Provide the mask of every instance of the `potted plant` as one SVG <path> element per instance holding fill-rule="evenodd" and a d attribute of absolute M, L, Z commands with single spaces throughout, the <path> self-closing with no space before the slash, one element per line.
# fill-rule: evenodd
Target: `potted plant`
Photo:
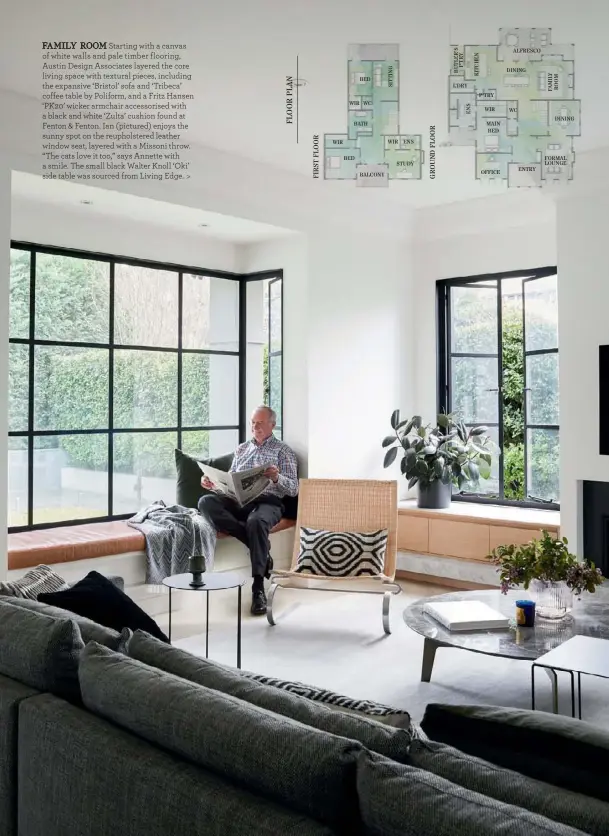
<path fill-rule="evenodd" d="M 481 478 L 486 479 L 491 475 L 492 456 L 496 449 L 484 426 L 470 428 L 450 414 L 438 414 L 436 426 L 424 425 L 420 415 L 406 420 L 400 420 L 400 411 L 395 409 L 390 420 L 394 434 L 383 438 L 382 447 L 387 448 L 384 459 L 384 467 L 388 467 L 394 462 L 399 450 L 403 453 L 400 465 L 402 474 L 408 479 L 408 488 L 418 486 L 418 508 L 444 508 L 450 506 L 453 483 L 461 489 L 467 484 L 477 484 Z"/>
<path fill-rule="evenodd" d="M 602 573 L 593 563 L 579 561 L 575 555 L 569 552 L 567 538 L 554 538 L 544 529 L 541 539 L 534 539 L 523 545 L 500 545 L 488 556 L 499 568 L 501 590 L 505 595 L 511 587 L 523 586 L 527 590 L 531 588 L 532 597 L 536 602 L 536 612 L 539 617 L 553 619 L 563 618 L 572 608 L 574 594 L 579 596 L 584 590 L 592 593 L 604 580 Z"/>

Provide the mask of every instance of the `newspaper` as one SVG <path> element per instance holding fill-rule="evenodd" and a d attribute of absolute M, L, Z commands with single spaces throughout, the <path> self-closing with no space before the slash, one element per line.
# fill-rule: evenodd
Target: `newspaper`
<path fill-rule="evenodd" d="M 231 497 L 241 506 L 245 505 L 260 496 L 271 481 L 263 475 L 267 466 L 261 466 L 237 472 L 226 472 L 198 462 L 203 473 L 213 483 L 216 490 Z"/>

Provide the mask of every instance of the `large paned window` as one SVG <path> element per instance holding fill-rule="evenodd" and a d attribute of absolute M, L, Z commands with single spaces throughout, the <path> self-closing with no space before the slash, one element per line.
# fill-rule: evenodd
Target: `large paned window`
<path fill-rule="evenodd" d="M 9 530 L 127 516 L 157 499 L 175 502 L 175 447 L 199 458 L 230 452 L 246 434 L 246 348 L 245 335 L 246 277 L 15 243 L 11 251 L 10 292 L 9 429 Z M 262 302 L 257 315 L 261 325 L 260 404 L 267 399 L 278 412 L 278 431 L 282 432 L 281 335 L 282 274 L 250 282 L 260 288 Z"/>
<path fill-rule="evenodd" d="M 485 425 L 500 451 L 494 460 L 491 478 L 468 486 L 457 498 L 559 507 L 559 401 L 557 277 L 555 267 L 535 270 L 442 281 L 438 283 L 439 360 L 439 410 L 456 414 L 469 425 Z"/>
<path fill-rule="evenodd" d="M 283 429 L 283 280 L 281 274 L 249 274 L 246 278 L 246 304 L 247 312 L 246 345 L 247 366 L 246 381 L 246 417 L 259 405 L 267 404 L 275 411 L 277 418 L 275 436 L 282 439 Z"/>

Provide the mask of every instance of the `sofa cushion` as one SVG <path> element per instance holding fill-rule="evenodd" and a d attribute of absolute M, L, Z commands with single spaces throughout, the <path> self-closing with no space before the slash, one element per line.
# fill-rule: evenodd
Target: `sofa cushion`
<path fill-rule="evenodd" d="M 322 704 L 333 710 L 354 715 L 359 717 L 364 716 L 372 718 L 378 722 L 406 730 L 412 735 L 413 729 L 410 716 L 407 711 L 383 705 L 370 700 L 358 699 L 338 694 L 329 690 L 316 687 L 293 681 L 279 679 L 259 674 L 244 672 L 245 676 L 265 685 L 292 693 Z"/>
<path fill-rule="evenodd" d="M 334 830 L 266 798 L 255 794 L 152 744 L 85 710 L 76 708 L 47 693 L 22 702 L 19 714 L 19 769 L 18 780 L 20 833 L 29 836 L 165 836 L 171 834 L 188 836 L 333 836 Z"/>
<path fill-rule="evenodd" d="M 302 527 L 299 530 L 299 552 L 294 572 L 331 577 L 376 577 L 382 575 L 389 532 L 385 529 L 368 532 L 356 532 L 334 531 Z"/>
<path fill-rule="evenodd" d="M 414 740 L 410 748 L 409 764 L 425 770 L 466 788 L 503 802 L 517 806 L 578 829 L 594 836 L 605 836 L 609 831 L 609 803 L 557 787 L 471 756 L 448 745 L 432 741 Z"/>
<path fill-rule="evenodd" d="M 114 650 L 118 649 L 121 635 L 116 631 L 95 622 L 89 619 L 64 609 L 47 604 L 41 601 L 10 597 L 0 597 L 0 601 L 35 612 L 41 613 L 60 620 L 70 619 L 78 625 L 82 639 L 85 644 L 89 641 L 94 640 Z"/>
<path fill-rule="evenodd" d="M 361 812 L 366 831 L 371 836 L 470 836 L 476 834 L 483 836 L 582 836 L 582 832 L 510 804 L 506 804 L 460 786 L 431 773 L 415 767 L 396 763 L 379 755 L 363 751 L 358 759 L 357 786 Z"/>
<path fill-rule="evenodd" d="M 92 711 L 152 742 L 249 789 L 338 828 L 344 833 L 357 833 L 359 818 L 355 796 L 355 770 L 357 753 L 363 750 L 360 744 L 313 728 L 224 694 L 187 681 L 111 651 L 91 642 L 82 653 L 79 674 L 84 704 Z"/>
<path fill-rule="evenodd" d="M 36 600 L 40 593 L 49 592 L 53 592 L 67 588 L 68 585 L 66 581 L 56 573 L 48 565 L 40 565 L 26 572 L 24 576 L 15 581 L 0 582 L 0 595 L 5 596 L 12 596 L 34 600 Z"/>
<path fill-rule="evenodd" d="M 128 653 L 133 658 L 190 681 L 227 694 L 316 728 L 361 742 L 364 746 L 401 762 L 406 762 L 411 738 L 408 731 L 384 725 L 366 716 L 357 717 L 337 711 L 298 695 L 262 684 L 244 675 L 241 671 L 201 658 L 158 641 L 139 630 L 128 643 Z"/>
<path fill-rule="evenodd" d="M 487 761 L 572 791 L 606 800 L 609 781 L 609 732 L 586 722 L 544 712 L 486 706 L 428 704 L 421 724 L 423 730 L 430 738 L 447 744 Z"/>
<path fill-rule="evenodd" d="M 180 450 L 175 449 L 175 459 L 177 475 L 176 492 L 176 504 L 190 508 L 197 508 L 199 499 L 204 495 L 212 492 L 201 486 L 202 472 L 199 466 L 198 461 L 220 470 L 227 472 L 231 466 L 234 454 L 230 453 L 217 457 L 202 459 L 193 458 Z"/>
<path fill-rule="evenodd" d="M 40 691 L 48 691 L 76 702 L 79 698 L 78 671 L 78 657 L 84 645 L 78 626 L 70 619 L 57 619 L 38 612 L 33 612 L 0 601 L 0 673 Z"/>
<path fill-rule="evenodd" d="M 104 576 L 93 570 L 83 579 L 67 590 L 38 596 L 39 600 L 45 603 L 68 610 L 118 632 L 125 628 L 133 630 L 142 629 L 164 641 L 169 641 L 153 619 L 125 593 Z"/>
<path fill-rule="evenodd" d="M 17 746 L 19 705 L 22 701 L 38 694 L 38 690 L 24 685 L 9 678 L 0 675 L 0 829 L 0 833 L 4 836 L 17 836 L 17 765 L 18 755 Z"/>

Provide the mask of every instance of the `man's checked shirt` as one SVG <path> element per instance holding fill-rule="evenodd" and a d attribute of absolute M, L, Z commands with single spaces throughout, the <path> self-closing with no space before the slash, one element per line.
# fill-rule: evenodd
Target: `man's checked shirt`
<path fill-rule="evenodd" d="M 259 445 L 252 439 L 239 445 L 236 450 L 230 470 L 231 472 L 244 470 L 259 466 L 276 466 L 280 472 L 276 483 L 271 482 L 262 493 L 280 498 L 287 496 L 296 496 L 298 492 L 297 460 L 295 454 L 288 445 L 271 435 Z"/>

